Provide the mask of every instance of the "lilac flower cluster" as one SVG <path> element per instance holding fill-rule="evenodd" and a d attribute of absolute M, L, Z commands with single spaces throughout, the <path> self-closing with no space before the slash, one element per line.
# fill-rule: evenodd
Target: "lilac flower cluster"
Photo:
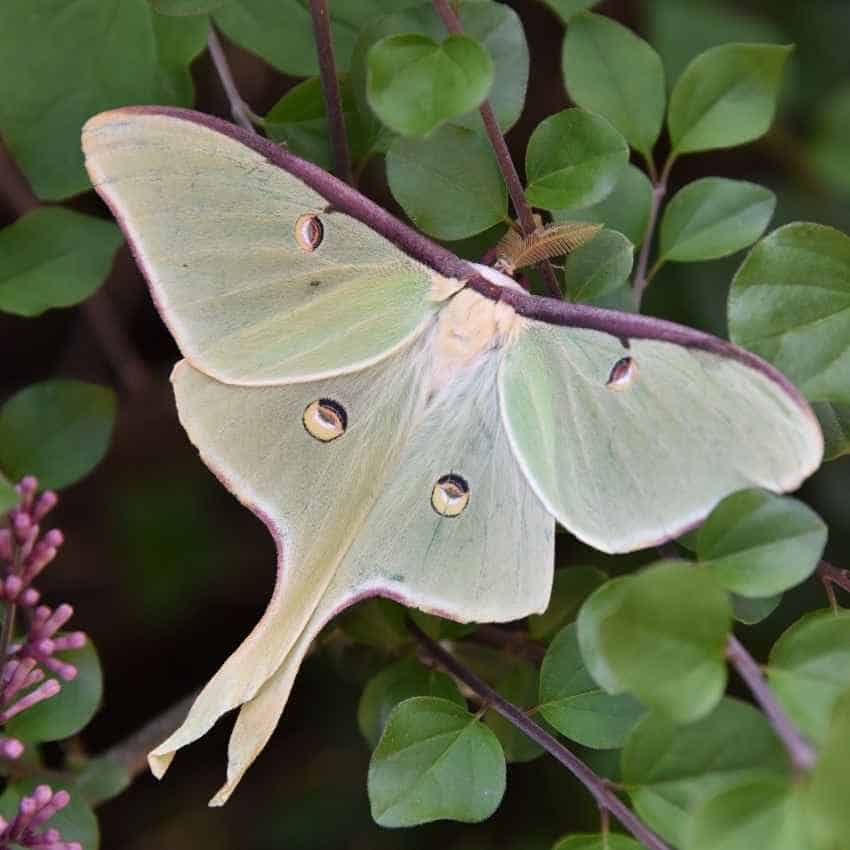
<path fill-rule="evenodd" d="M 38 480 L 28 475 L 16 487 L 20 498 L 18 505 L 10 510 L 0 531 L 0 609 L 3 623 L 0 633 L 0 724 L 60 691 L 61 685 L 57 678 L 47 678 L 45 670 L 68 682 L 76 676 L 78 669 L 53 655 L 58 651 L 81 648 L 86 641 L 81 631 L 56 636 L 73 614 L 72 606 L 63 603 L 55 609 L 39 604 L 40 594 L 31 584 L 55 557 L 63 541 L 63 534 L 56 528 L 41 534 L 41 522 L 57 502 L 56 494 L 47 490 L 37 496 Z M 0 816 L 0 850 L 8 850 L 12 845 L 40 850 L 82 850 L 77 842 L 64 842 L 57 829 L 36 830 L 70 802 L 67 791 L 53 792 L 48 785 L 39 785 L 32 794 L 22 799 L 16 816 L 9 823 Z M 22 742 L 12 737 L 0 736 L 0 758 L 17 760 L 25 750 Z M 15 620 L 19 612 L 25 625 L 25 633 L 20 641 L 13 641 Z"/>

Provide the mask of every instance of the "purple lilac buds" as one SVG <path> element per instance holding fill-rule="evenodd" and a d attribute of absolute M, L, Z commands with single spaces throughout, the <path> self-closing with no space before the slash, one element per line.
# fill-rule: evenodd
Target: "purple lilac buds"
<path fill-rule="evenodd" d="M 55 828 L 37 832 L 37 828 L 45 823 L 58 811 L 68 805 L 70 797 L 67 791 L 62 790 L 54 792 L 48 785 L 38 785 L 31 795 L 23 797 L 20 803 L 17 815 L 9 822 L 0 817 L 0 850 L 9 850 L 14 845 L 35 850 L 83 850 L 78 842 L 65 842 Z"/>

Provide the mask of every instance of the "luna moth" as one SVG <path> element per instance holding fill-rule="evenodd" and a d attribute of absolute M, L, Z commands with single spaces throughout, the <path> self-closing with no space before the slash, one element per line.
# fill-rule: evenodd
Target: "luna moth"
<path fill-rule="evenodd" d="M 211 803 L 222 804 L 273 732 L 309 645 L 325 623 L 354 601 L 377 594 L 459 621 L 506 621 L 545 610 L 551 588 L 555 523 L 604 552 L 626 552 L 666 541 L 698 523 L 722 497 L 742 487 L 792 490 L 820 464 L 823 437 L 808 404 L 784 376 L 756 356 L 710 335 L 660 320 L 533 296 L 497 269 L 463 260 L 419 234 L 331 175 L 259 137 L 207 115 L 172 108 L 136 107 L 102 113 L 85 124 L 82 142 L 92 183 L 120 223 L 159 310 L 184 355 L 172 375 L 180 420 L 208 466 L 234 494 L 266 523 L 278 546 L 278 580 L 263 618 L 200 693 L 181 727 L 149 755 L 152 770 L 161 777 L 177 750 L 202 736 L 225 712 L 240 708 L 230 741 L 227 781 Z"/>

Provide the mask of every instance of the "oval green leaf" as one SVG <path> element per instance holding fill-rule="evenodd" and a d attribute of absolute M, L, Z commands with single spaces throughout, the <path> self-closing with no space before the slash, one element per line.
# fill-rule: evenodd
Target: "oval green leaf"
<path fill-rule="evenodd" d="M 12 718 L 6 726 L 8 734 L 26 741 L 35 742 L 61 740 L 77 733 L 87 725 L 100 706 L 103 688 L 102 671 L 96 650 L 89 638 L 83 647 L 77 650 L 56 653 L 56 657 L 75 666 L 77 670 L 76 678 L 67 682 L 55 676 L 62 687 L 58 694 L 33 706 Z"/>
<path fill-rule="evenodd" d="M 625 138 L 603 117 L 578 109 L 567 109 L 545 119 L 536 127 L 529 141 L 526 154 L 527 196 L 531 204 L 547 209 L 582 207 L 597 203 L 611 193 L 624 171 L 628 162 L 629 150 Z"/>
<path fill-rule="evenodd" d="M 600 299 L 627 285 L 633 265 L 634 245 L 623 235 L 615 231 L 604 229 L 597 234 L 589 241 L 580 246 L 567 256 L 564 267 L 564 289 L 568 297 L 575 302 L 595 304 Z"/>
<path fill-rule="evenodd" d="M 750 245 L 763 235 L 775 210 L 776 196 L 769 190 L 756 184 L 743 181 L 709 177 L 692 182 L 679 191 L 665 208 L 660 230 L 660 257 L 664 260 L 691 262 L 715 259 L 729 255 Z"/>
<path fill-rule="evenodd" d="M 598 4 L 601 0 L 543 0 L 543 2 L 553 10 L 561 19 L 565 24 L 569 22 L 573 16 L 582 12 Z"/>
<path fill-rule="evenodd" d="M 648 157 L 660 133 L 666 105 L 666 88 L 663 68 L 660 57 L 649 44 L 623 25 L 603 15 L 584 13 L 571 18 L 563 48 L 562 63 L 566 86 L 572 100 L 580 107 L 596 112 L 608 119 L 633 147 Z"/>
<path fill-rule="evenodd" d="M 549 605 L 543 614 L 531 615 L 528 619 L 528 631 L 531 638 L 537 640 L 545 640 L 551 638 L 565 625 L 574 621 L 582 604 L 589 595 L 608 580 L 606 574 L 595 566 L 576 565 L 555 570 Z"/>
<path fill-rule="evenodd" d="M 602 223 L 609 229 L 622 233 L 636 246 L 640 246 L 643 241 L 648 222 L 652 199 L 652 186 L 646 174 L 634 165 L 629 164 L 611 192 L 606 198 L 595 204 L 570 210 L 552 210 L 553 221 L 567 221 L 576 220 Z"/>
<path fill-rule="evenodd" d="M 4 0 L 0 5 L 0 54 L 4 71 L 0 78 L 0 127 L 9 150 L 30 181 L 34 192 L 42 199 L 57 200 L 89 189 L 80 146 L 80 127 L 96 113 L 122 105 L 148 103 L 190 106 L 194 93 L 188 66 L 205 47 L 208 24 L 204 17 L 168 17 L 157 14 L 147 2 L 125 2 L 121 0 L 77 0 L 70 8 L 66 0 L 47 0 L 37 3 L 26 0 Z"/>
<path fill-rule="evenodd" d="M 521 21 L 516 13 L 506 5 L 493 3 L 488 0 L 466 0 L 458 9 L 464 33 L 483 46 L 493 63 L 493 83 L 488 100 L 502 129 L 507 130 L 519 119 L 525 100 L 529 69 L 528 49 Z M 435 11 L 432 3 L 419 0 L 417 5 L 399 12 L 372 19 L 362 30 L 357 40 L 351 60 L 351 78 L 358 107 L 364 116 L 372 116 L 366 93 L 367 58 L 371 45 L 388 36 L 413 32 L 439 42 L 446 36 L 445 26 Z M 483 124 L 477 109 L 454 119 L 450 123 L 483 133 Z"/>
<path fill-rule="evenodd" d="M 682 845 L 690 815 L 697 806 L 726 788 L 757 777 L 767 775 L 784 777 L 788 761 L 781 745 L 763 714 L 751 705 L 725 697 L 710 714 L 693 724 L 678 726 L 658 712 L 646 716 L 633 730 L 626 741 L 622 756 L 622 781 L 628 788 L 633 804 L 643 820 L 673 844 Z"/>
<path fill-rule="evenodd" d="M 449 120 L 477 108 L 486 97 L 493 80 L 493 64 L 486 50 L 475 40 L 465 35 L 453 34 L 440 43 L 415 32 L 386 37 L 370 47 L 367 58 L 367 95 L 371 107 L 384 124 L 404 136 L 426 136 L 437 127 Z"/>
<path fill-rule="evenodd" d="M 683 562 L 667 561 L 649 567 L 625 579 L 617 595 L 617 606 L 599 622 L 599 648 L 605 663 L 619 682 L 645 705 L 656 708 L 680 723 L 693 722 L 711 711 L 722 697 L 726 682 L 725 646 L 732 619 L 731 605 L 725 592 L 707 570 L 691 567 Z"/>
<path fill-rule="evenodd" d="M 583 661 L 594 680 L 609 694 L 619 694 L 627 690 L 607 662 L 601 646 L 601 628 L 606 618 L 612 615 L 619 608 L 628 577 L 620 577 L 608 581 L 592 593 L 584 602 L 577 617 L 577 636 Z"/>
<path fill-rule="evenodd" d="M 479 822 L 489 817 L 500 804 L 505 788 L 505 762 L 501 747 L 494 733 L 473 715 L 449 701 L 431 697 L 417 697 L 401 702 L 390 715 L 382 737 L 372 756 L 368 777 L 368 790 L 373 819 L 380 825 L 387 827 L 411 826 L 443 819 L 465 822 Z"/>
<path fill-rule="evenodd" d="M 392 193 L 418 229 L 438 238 L 450 240 L 465 238 L 482 231 L 503 220 L 507 214 L 507 193 L 489 142 L 471 130 L 447 124 L 434 132 L 427 141 L 397 138 L 391 145 L 386 162 L 388 182 Z"/>
<path fill-rule="evenodd" d="M 225 4 L 228 0 L 148 0 L 155 11 L 163 15 L 182 16 L 197 15 L 206 14 Z"/>
<path fill-rule="evenodd" d="M 783 598 L 782 594 L 760 598 L 749 598 L 732 593 L 731 598 L 735 620 L 748 625 L 754 625 L 765 619 L 776 610 Z"/>
<path fill-rule="evenodd" d="M 827 734 L 830 716 L 839 696 L 850 687 L 850 612 L 844 611 L 837 613 L 821 611 L 807 614 L 787 629 L 775 644 L 770 654 L 767 670 L 770 685 L 790 717 L 804 733 L 816 742 L 822 742 Z"/>
<path fill-rule="evenodd" d="M 819 224 L 793 223 L 777 229 L 753 248 L 734 277 L 728 300 L 729 333 L 732 340 L 766 359 L 787 375 L 810 400 L 850 404 L 850 238 L 837 230 Z"/>
<path fill-rule="evenodd" d="M 373 749 L 377 745 L 390 714 L 397 704 L 409 698 L 420 696 L 431 696 L 449 700 L 465 708 L 466 704 L 451 678 L 444 673 L 428 669 L 414 659 L 403 659 L 382 670 L 367 683 L 359 701 L 357 718 L 360 731 Z"/>
<path fill-rule="evenodd" d="M 585 746 L 600 749 L 620 748 L 628 733 L 645 713 L 645 709 L 629 694 L 609 695 L 593 680 L 582 660 L 578 642 L 576 625 L 572 623 L 564 628 L 551 643 L 543 662 L 540 675 L 539 709 L 545 719 L 564 736 Z"/>
<path fill-rule="evenodd" d="M 123 239 L 118 228 L 111 222 L 59 207 L 41 207 L 19 218 L 10 226 L 0 230 L 0 310 L 28 317 L 36 316 L 51 308 L 71 306 L 87 298 L 103 283 L 111 267 L 113 255 Z"/>
<path fill-rule="evenodd" d="M 716 506 L 699 530 L 697 550 L 699 560 L 712 571 L 719 582 L 729 590 L 746 597 L 767 597 L 783 592 L 805 580 L 817 567 L 827 539 L 827 527 L 817 514 L 804 503 L 790 497 L 781 497 L 761 489 L 747 489 L 731 494 Z"/>
<path fill-rule="evenodd" d="M 736 44 L 732 43 L 712 48 L 697 56 L 687 67 L 675 85 L 671 94 L 668 123 L 674 154 L 730 147 L 752 141 L 765 133 L 773 121 L 784 65 L 791 51 L 791 47 L 766 44 Z"/>
<path fill-rule="evenodd" d="M 70 485 L 86 475 L 98 464 L 107 451 L 115 418 L 116 400 L 113 391 L 108 388 L 76 381 L 56 379 L 33 385 L 22 390 L 0 407 L 0 468 L 8 479 L 18 480 L 25 475 L 35 475 L 43 488 L 60 488 Z"/>

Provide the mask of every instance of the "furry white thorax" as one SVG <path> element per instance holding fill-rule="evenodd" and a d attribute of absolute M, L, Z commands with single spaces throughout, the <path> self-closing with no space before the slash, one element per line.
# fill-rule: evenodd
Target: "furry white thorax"
<path fill-rule="evenodd" d="M 524 328 L 525 320 L 508 304 L 488 298 L 456 281 L 443 280 L 434 284 L 435 295 L 446 302 L 438 314 L 430 345 L 431 369 L 430 395 L 438 393 L 454 378 L 474 367 L 489 353 L 504 348 Z M 472 264 L 483 277 L 500 286 L 520 288 L 511 278 L 492 268 L 477 264 Z"/>

